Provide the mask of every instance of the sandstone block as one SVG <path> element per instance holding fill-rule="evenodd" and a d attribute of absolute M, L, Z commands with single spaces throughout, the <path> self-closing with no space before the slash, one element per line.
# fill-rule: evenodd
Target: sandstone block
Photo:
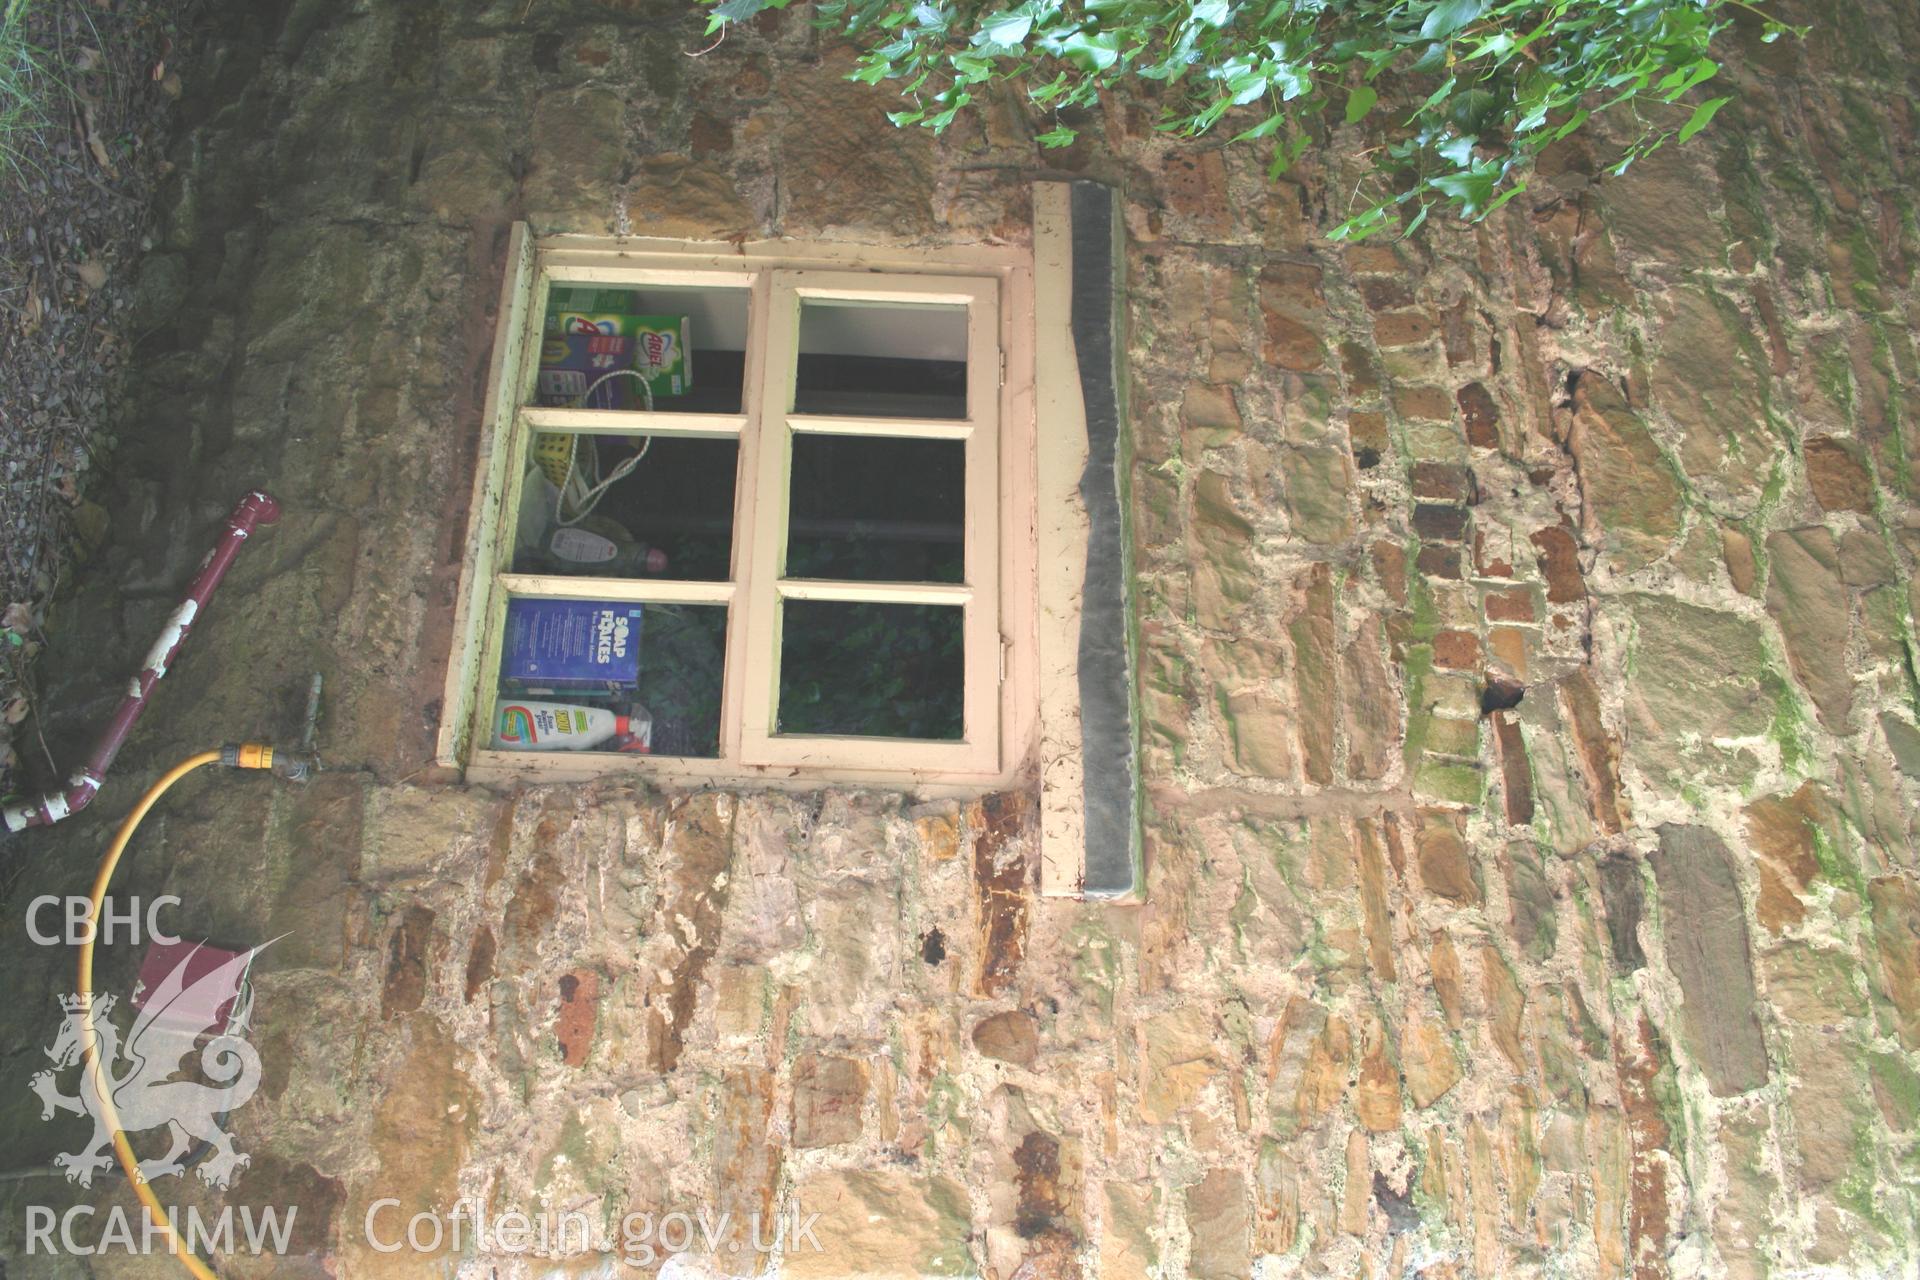
<path fill-rule="evenodd" d="M 1838 557 L 1831 535 L 1822 526 L 1775 532 L 1766 540 L 1772 567 L 1767 592 L 1767 609 L 1780 625 L 1792 672 L 1811 695 L 1823 724 L 1836 733 L 1845 733 L 1853 702 L 1853 683 L 1844 658 L 1850 623 L 1848 596 L 1841 578 Z"/>
<path fill-rule="evenodd" d="M 1021 1066 L 1031 1066 L 1038 1052 L 1038 1039 L 1033 1016 L 1023 1010 L 1008 1010 L 987 1017 L 975 1026 L 972 1035 L 974 1045 L 985 1056 Z"/>
<path fill-rule="evenodd" d="M 1821 507 L 1828 511 L 1852 511 L 1870 515 L 1873 511 L 1874 486 L 1865 467 L 1849 444 L 1833 437 L 1809 437 L 1802 445 L 1809 485 Z"/>
<path fill-rule="evenodd" d="M 1666 824 L 1659 829 L 1660 845 L 1651 858 L 1659 891 L 1668 962 L 1683 992 L 1682 1039 L 1718 1097 L 1733 1096 L 1764 1085 L 1769 1074 L 1766 1047 L 1755 1012 L 1756 994 L 1743 905 L 1731 859 L 1721 839 L 1709 828 Z"/>
<path fill-rule="evenodd" d="M 1758 628 L 1747 619 L 1664 597 L 1639 595 L 1620 598 L 1635 631 L 1632 653 L 1633 676 L 1626 686 L 1625 713 L 1632 736 L 1626 758 L 1662 780 L 1744 776 L 1754 768 L 1753 759 L 1721 741 L 1767 734 L 1783 689 L 1781 679 L 1770 667 Z"/>
<path fill-rule="evenodd" d="M 862 1131 L 862 1112 L 868 1089 L 868 1072 L 865 1064 L 857 1059 L 839 1056 L 808 1054 L 795 1063 L 792 1108 L 792 1131 L 794 1147 L 804 1149 L 833 1146 L 858 1141 Z"/>
<path fill-rule="evenodd" d="M 976 1274 L 969 1246 L 971 1216 L 965 1189 L 945 1176 L 922 1178 L 904 1171 L 837 1171 L 816 1174 L 801 1181 L 794 1195 L 801 1214 L 819 1213 L 813 1233 L 823 1247 L 817 1252 L 804 1247 L 785 1254 L 781 1273 L 796 1280 L 903 1280 Z"/>
<path fill-rule="evenodd" d="M 1681 529 L 1682 493 L 1670 467 L 1644 423 L 1613 384 L 1593 373 L 1584 373 L 1574 383 L 1574 408 L 1568 444 L 1577 462 L 1579 480 L 1594 524 L 1588 535 L 1605 540 L 1617 572 L 1632 572 L 1662 555 Z"/>

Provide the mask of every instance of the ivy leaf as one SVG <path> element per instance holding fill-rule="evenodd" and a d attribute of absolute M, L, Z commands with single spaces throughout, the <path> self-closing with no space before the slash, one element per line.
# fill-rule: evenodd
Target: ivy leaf
<path fill-rule="evenodd" d="M 1227 0 L 1203 0 L 1194 5 L 1192 11 L 1192 20 L 1197 23 L 1216 28 L 1224 26 L 1232 14 Z"/>
<path fill-rule="evenodd" d="M 1476 133 L 1484 132 L 1497 116 L 1500 102 L 1491 91 L 1479 88 L 1472 88 L 1459 93 L 1449 105 L 1448 116 L 1459 129 Z"/>
<path fill-rule="evenodd" d="M 1009 48 L 1017 48 L 1023 44 L 1032 30 L 1033 19 L 1030 15 L 1016 12 L 997 14 L 982 20 L 980 28 L 970 42 L 977 47 L 999 46 Z"/>
<path fill-rule="evenodd" d="M 1688 66 L 1676 69 L 1660 81 L 1657 87 L 1665 92 L 1665 101 L 1675 102 L 1690 89 L 1715 75 L 1720 67 L 1713 60 L 1702 58 Z"/>
<path fill-rule="evenodd" d="M 1035 103 L 1044 105 L 1060 95 L 1068 89 L 1067 74 L 1062 72 L 1047 84 L 1030 90 L 1028 95 Z"/>
<path fill-rule="evenodd" d="M 1689 119 L 1679 130 L 1677 136 L 1679 141 L 1684 142 L 1691 138 L 1708 124 L 1717 113 L 1732 98 L 1726 96 L 1708 100 L 1697 107 Z"/>
<path fill-rule="evenodd" d="M 1060 42 L 1065 58 L 1082 70 L 1098 73 L 1109 69 L 1119 61 L 1119 35 L 1114 32 L 1094 32 L 1076 31 Z"/>
<path fill-rule="evenodd" d="M 1488 164 L 1457 173 L 1437 175 L 1430 180 L 1433 187 L 1460 204 L 1467 217 L 1477 217 L 1490 201 L 1497 174 L 1494 165 Z"/>
<path fill-rule="evenodd" d="M 1440 71 L 1447 65 L 1447 46 L 1443 43 L 1437 42 L 1429 45 L 1421 55 L 1408 69 L 1418 74 Z"/>
<path fill-rule="evenodd" d="M 1493 201 L 1488 207 L 1484 216 L 1490 215 L 1510 200 L 1527 189 L 1528 184 L 1524 181 L 1518 181 Z"/>
<path fill-rule="evenodd" d="M 1273 135 L 1286 121 L 1286 116 L 1275 114 L 1235 136 L 1231 141 L 1236 143 L 1261 139 Z"/>
<path fill-rule="evenodd" d="M 1444 39 L 1468 25 L 1479 17 L 1486 7 L 1486 0 L 1440 0 L 1428 14 L 1420 30 L 1420 35 L 1423 39 L 1434 40 Z"/>
<path fill-rule="evenodd" d="M 1699 133 L 1729 99 L 1701 103 L 1680 129 L 1649 124 L 1639 99 L 1683 102 L 1720 69 L 1712 54 L 1734 6 L 1752 9 L 1767 0 L 1072 0 L 815 0 L 815 23 L 853 37 L 860 50 L 853 79 L 892 82 L 907 99 L 888 116 L 896 125 L 945 130 L 987 85 L 1007 80 L 1053 118 L 1035 126 L 1043 147 L 1070 146 L 1078 132 L 1057 122 L 1068 108 L 1095 108 L 1109 90 L 1145 89 L 1135 100 L 1158 103 L 1155 131 L 1198 138 L 1224 125 L 1236 105 L 1257 112 L 1233 140 L 1271 145 L 1274 176 L 1289 169 L 1308 148 L 1310 117 L 1333 109 L 1355 124 L 1381 109 L 1376 77 L 1392 75 L 1396 93 L 1425 87 L 1390 138 L 1363 154 L 1371 171 L 1338 238 L 1356 238 L 1389 227 L 1412 228 L 1432 209 L 1482 219 L 1521 189 L 1518 178 L 1546 146 L 1605 118 L 1619 122 L 1626 144 L 1613 165 L 1616 171 L 1661 145 Z M 719 29 L 793 0 L 703 0 Z M 1761 14 L 1766 39 L 1806 32 Z"/>
<path fill-rule="evenodd" d="M 1274 158 L 1268 169 L 1269 180 L 1276 179 L 1289 170 L 1304 150 L 1309 140 L 1306 134 L 1301 134 L 1276 147 Z"/>
<path fill-rule="evenodd" d="M 1283 63 L 1274 68 L 1272 80 L 1279 88 L 1283 101 L 1293 101 L 1308 91 L 1311 86 L 1311 81 L 1296 68 Z"/>
<path fill-rule="evenodd" d="M 767 7 L 767 0 L 726 0 L 714 7 L 707 29 L 709 34 L 730 23 L 738 23 L 750 20 Z"/>

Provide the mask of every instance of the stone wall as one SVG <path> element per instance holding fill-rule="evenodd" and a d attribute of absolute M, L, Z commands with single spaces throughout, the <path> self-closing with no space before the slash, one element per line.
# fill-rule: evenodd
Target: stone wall
<path fill-rule="evenodd" d="M 1917 19 L 1911 6 L 1862 0 L 1822 12 L 1805 47 L 1734 35 L 1727 73 L 1740 93 L 1701 140 L 1602 182 L 1603 144 L 1566 148 L 1497 219 L 1401 242 L 1330 245 L 1360 138 L 1339 132 L 1312 165 L 1270 184 L 1261 155 L 1167 141 L 1141 105 L 1116 103 L 1069 152 L 1039 153 L 1016 113 L 998 108 L 941 141 L 884 129 L 885 96 L 843 84 L 847 58 L 795 15 L 772 15 L 709 52 L 683 6 L 298 0 L 232 11 L 188 75 L 189 125 L 141 280 L 140 372 L 118 433 L 109 550 L 76 587 L 52 652 L 53 751 L 72 759 L 235 494 L 265 484 L 289 515 L 248 549 L 93 813 L 30 840 L 8 904 L 84 887 L 112 822 L 158 768 L 212 740 L 297 732 L 308 672 L 328 677 L 322 779 L 298 791 L 253 778 L 191 781 L 144 828 L 125 889 L 180 893 L 188 935 L 273 944 L 259 982 L 263 1090 L 232 1119 L 252 1163 L 229 1201 L 301 1206 L 294 1259 L 233 1262 L 229 1275 L 449 1275 L 455 1260 L 373 1253 L 360 1226 L 370 1203 L 623 1212 L 802 1210 L 823 1215 L 786 1276 L 1679 1275 L 1912 1274 L 1920 1103 L 1920 730 L 1915 730 L 1920 424 L 1911 408 Z M 494 794 L 428 767 L 506 228 L 929 242 L 1027 236 L 1026 183 L 1050 164 L 1122 184 L 1127 208 L 1149 882 L 1138 906 L 1039 897 L 1030 795 L 955 804 L 882 793 L 675 794 L 619 783 Z M 8 925 L 7 1079 L 38 1067 L 71 962 Z M 14 1274 L 163 1275 L 170 1264 L 19 1257 L 22 1207 L 82 1193 L 31 1177 L 0 1183 Z M 0 1098 L 20 1166 L 73 1144 L 23 1089 Z M 593 1257 L 554 1268 L 468 1246 L 466 1275 L 648 1274 Z M 163 1197 L 219 1203 L 194 1181 L 165 1179 Z"/>

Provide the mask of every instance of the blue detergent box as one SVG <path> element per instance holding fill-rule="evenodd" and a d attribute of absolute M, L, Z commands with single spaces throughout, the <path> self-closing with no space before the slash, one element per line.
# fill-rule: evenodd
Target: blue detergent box
<path fill-rule="evenodd" d="M 501 680 L 523 690 L 632 690 L 638 683 L 643 605 L 615 602 L 532 599 L 512 599 L 508 605 Z"/>

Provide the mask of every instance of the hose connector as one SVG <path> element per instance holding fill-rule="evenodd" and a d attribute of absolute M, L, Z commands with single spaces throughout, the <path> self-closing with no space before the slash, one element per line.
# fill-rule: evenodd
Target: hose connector
<path fill-rule="evenodd" d="M 220 750 L 222 764 L 229 768 L 267 770 L 282 778 L 297 782 L 304 782 L 310 779 L 314 766 L 312 758 L 304 753 L 278 750 L 269 744 L 249 742 L 236 744 L 224 744 Z"/>

